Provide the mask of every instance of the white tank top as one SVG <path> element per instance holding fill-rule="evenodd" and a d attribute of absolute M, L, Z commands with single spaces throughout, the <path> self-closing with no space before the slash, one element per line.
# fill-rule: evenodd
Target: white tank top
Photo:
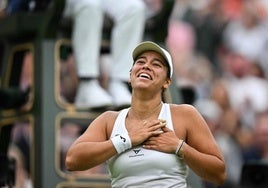
<path fill-rule="evenodd" d="M 186 178 L 188 173 L 188 169 L 186 165 L 183 160 L 179 159 L 175 154 L 169 154 L 153 150 L 149 150 L 145 149 L 140 146 L 137 146 L 111 158 L 107 161 L 109 172 L 111 179 L 111 183 L 113 188 L 136 187 L 134 188 L 140 187 L 169 188 L 173 187 L 180 188 L 186 188 Z M 111 136 L 111 138 L 118 134 L 122 134 L 127 133 L 125 125 L 125 119 L 128 112 L 130 108 L 126 109 L 123 109 L 119 114 L 115 122 Z M 173 130 L 173 126 L 172 122 L 170 109 L 169 104 L 163 103 L 161 111 L 159 115 L 159 119 L 165 119 L 167 123 L 167 127 Z"/>

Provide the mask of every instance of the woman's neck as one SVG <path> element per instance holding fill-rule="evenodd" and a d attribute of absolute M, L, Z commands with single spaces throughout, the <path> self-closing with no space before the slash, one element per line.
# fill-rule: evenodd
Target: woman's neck
<path fill-rule="evenodd" d="M 156 101 L 137 101 L 133 101 L 131 106 L 130 108 L 129 115 L 132 119 L 133 118 L 140 120 L 146 120 L 154 116 L 158 116 L 160 112 L 163 102 L 160 100 Z"/>

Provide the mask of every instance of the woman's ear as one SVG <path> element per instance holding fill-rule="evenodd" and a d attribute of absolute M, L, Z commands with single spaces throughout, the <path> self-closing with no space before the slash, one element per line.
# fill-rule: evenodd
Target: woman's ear
<path fill-rule="evenodd" d="M 169 77 L 165 82 L 163 86 L 164 89 L 166 89 L 170 86 L 171 82 L 171 79 Z"/>
<path fill-rule="evenodd" d="M 131 76 L 132 71 L 132 67 L 129 71 L 129 75 Z"/>
<path fill-rule="evenodd" d="M 128 84 L 131 85 L 131 80 L 132 68 L 131 68 L 129 72 L 129 77 Z"/>

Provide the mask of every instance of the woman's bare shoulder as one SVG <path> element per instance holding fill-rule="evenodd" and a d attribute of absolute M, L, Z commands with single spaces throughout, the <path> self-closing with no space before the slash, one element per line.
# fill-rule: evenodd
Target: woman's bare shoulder
<path fill-rule="evenodd" d="M 119 113 L 118 111 L 112 111 L 108 110 L 110 111 L 106 111 L 101 114 L 97 117 L 97 121 L 100 122 L 105 123 L 105 124 L 110 126 L 111 124 L 113 125 Z"/>
<path fill-rule="evenodd" d="M 171 111 L 183 113 L 192 113 L 197 112 L 196 108 L 192 105 L 188 104 L 170 104 L 170 107 Z"/>
<path fill-rule="evenodd" d="M 104 112 L 100 115 L 103 117 L 108 119 L 109 121 L 111 118 L 114 119 L 118 116 L 119 112 L 120 111 L 115 111 L 109 110 Z"/>
<path fill-rule="evenodd" d="M 117 117 L 118 117 L 118 116 L 120 112 L 121 111 L 107 111 L 101 114 L 102 117 L 101 117 L 105 123 L 106 127 L 106 130 L 107 132 L 109 136 L 112 130 Z"/>
<path fill-rule="evenodd" d="M 173 121 L 174 119 L 176 123 L 177 122 L 180 122 L 181 124 L 188 125 L 187 127 L 189 128 L 189 124 L 190 125 L 194 124 L 191 122 L 200 121 L 201 116 L 200 115 L 200 114 L 194 106 L 189 104 L 171 104 L 170 107 Z"/>

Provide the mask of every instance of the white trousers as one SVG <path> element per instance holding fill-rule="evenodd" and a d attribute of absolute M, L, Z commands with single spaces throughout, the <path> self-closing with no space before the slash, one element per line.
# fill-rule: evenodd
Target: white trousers
<path fill-rule="evenodd" d="M 100 73 L 99 68 L 99 62 L 104 14 L 105 13 L 113 20 L 114 24 L 111 35 L 111 64 L 110 77 L 113 79 L 119 79 L 125 81 L 129 81 L 129 72 L 133 63 L 132 56 L 132 52 L 135 47 L 143 38 L 146 16 L 146 7 L 142 0 L 67 0 L 64 12 L 64 16 L 71 16 L 74 21 L 72 41 L 77 67 L 78 75 L 81 77 L 98 77 Z"/>

